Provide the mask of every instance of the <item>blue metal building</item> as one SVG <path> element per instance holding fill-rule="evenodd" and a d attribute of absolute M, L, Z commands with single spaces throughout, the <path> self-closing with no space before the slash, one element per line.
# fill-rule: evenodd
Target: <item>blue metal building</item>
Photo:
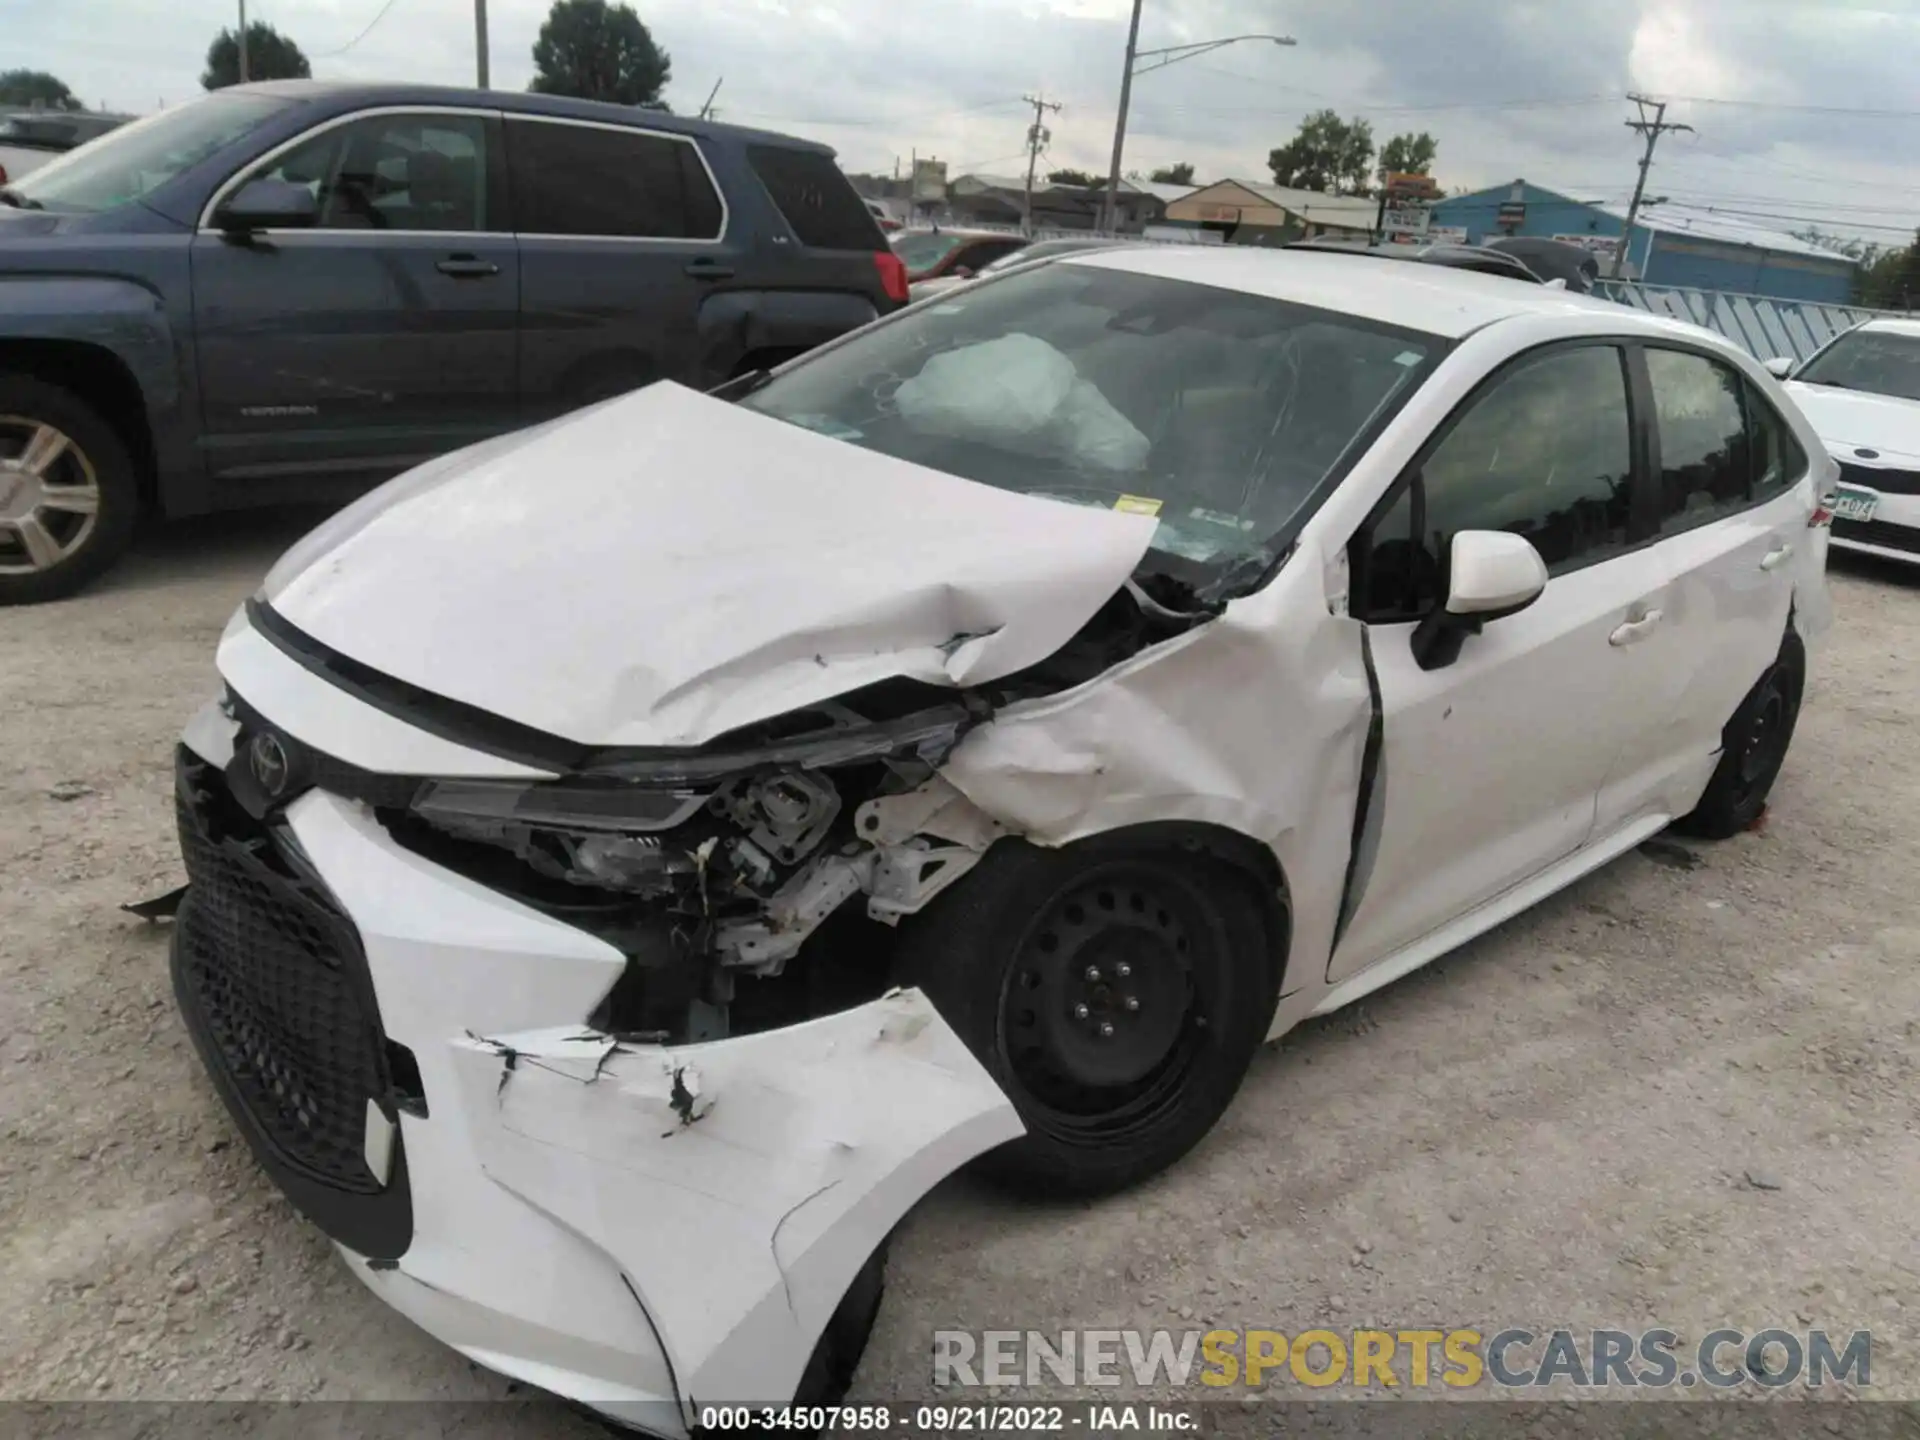
<path fill-rule="evenodd" d="M 1740 218 L 1698 207 L 1665 202 L 1641 208 L 1628 243 L 1624 275 L 1651 285 L 1673 286 L 1847 305 L 1854 297 L 1858 266 L 1849 258 Z M 1625 207 L 1585 201 L 1519 180 L 1434 203 L 1431 224 L 1461 231 L 1474 244 L 1491 235 L 1512 234 L 1573 240 L 1599 247 L 1622 235 Z"/>

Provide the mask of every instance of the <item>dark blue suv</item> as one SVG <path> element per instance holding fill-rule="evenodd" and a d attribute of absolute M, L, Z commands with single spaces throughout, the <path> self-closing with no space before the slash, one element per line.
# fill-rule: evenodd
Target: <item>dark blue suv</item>
<path fill-rule="evenodd" d="M 125 547 L 142 510 L 173 516 L 281 500 L 343 498 L 435 455 L 665 377 L 704 389 L 783 360 L 874 319 L 906 300 L 906 273 L 826 148 L 787 137 L 609 105 L 503 92 L 285 82 L 232 88 L 123 127 L 0 190 L 0 604 L 64 596 L 109 566 Z"/>

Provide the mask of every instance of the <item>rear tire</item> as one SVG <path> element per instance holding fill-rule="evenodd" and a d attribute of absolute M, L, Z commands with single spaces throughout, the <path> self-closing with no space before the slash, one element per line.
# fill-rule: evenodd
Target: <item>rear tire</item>
<path fill-rule="evenodd" d="M 1683 834 L 1712 841 L 1729 838 L 1753 825 L 1765 811 L 1768 796 L 1786 758 L 1802 700 L 1805 680 L 1805 649 L 1800 637 L 1789 629 L 1777 657 L 1745 697 L 1723 730 L 1721 758 L 1696 808 L 1672 827 Z"/>
<path fill-rule="evenodd" d="M 901 940 L 902 980 L 920 987 L 1013 1103 L 1028 1133 L 981 1158 L 980 1169 L 1012 1190 L 1045 1197 L 1093 1196 L 1127 1188 L 1169 1167 L 1206 1135 L 1229 1105 L 1272 1021 L 1284 938 L 1271 936 L 1253 879 L 1197 849 L 1128 837 L 1123 833 L 1053 850 L 1010 839 L 997 842 L 972 872 L 911 921 Z"/>
<path fill-rule="evenodd" d="M 65 597 L 84 587 L 118 560 L 132 540 L 139 509 L 139 479 L 130 453 L 115 429 L 89 404 L 67 390 L 18 374 L 0 374 L 0 605 L 31 604 Z"/>

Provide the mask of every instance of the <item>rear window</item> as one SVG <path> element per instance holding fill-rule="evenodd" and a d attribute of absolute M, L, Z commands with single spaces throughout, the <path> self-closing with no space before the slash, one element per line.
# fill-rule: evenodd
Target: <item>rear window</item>
<path fill-rule="evenodd" d="M 540 120 L 515 120 L 508 124 L 516 229 L 522 234 L 704 240 L 721 238 L 722 203 L 691 141 L 615 128 Z"/>
<path fill-rule="evenodd" d="M 746 149 L 750 164 L 800 242 L 810 248 L 874 251 L 885 245 L 872 214 L 828 154 L 769 145 L 751 145 Z"/>

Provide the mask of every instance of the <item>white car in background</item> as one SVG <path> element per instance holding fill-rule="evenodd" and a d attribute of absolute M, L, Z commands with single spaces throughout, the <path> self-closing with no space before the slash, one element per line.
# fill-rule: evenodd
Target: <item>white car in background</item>
<path fill-rule="evenodd" d="M 1262 1042 L 1390 984 L 1675 823 L 1720 838 L 1755 822 L 1788 751 L 1812 642 L 1829 626 L 1819 505 L 1836 467 L 1758 362 L 1704 329 L 1489 275 L 1315 252 L 1128 246 L 1020 268 L 969 289 L 966 304 L 917 306 L 712 396 L 664 382 L 430 462 L 347 508 L 292 548 L 228 625 L 216 654 L 222 690 L 187 727 L 175 764 L 187 888 L 173 933 L 173 984 L 197 1051 L 260 1164 L 383 1300 L 479 1362 L 653 1429 L 682 1434 L 708 1405 L 833 1400 L 866 1342 L 886 1235 L 935 1183 L 979 1155 L 1005 1183 L 1050 1196 L 1108 1193 L 1172 1165 L 1220 1119 Z"/>
<path fill-rule="evenodd" d="M 1773 360 L 1767 367 L 1777 375 L 1791 375 L 1785 385 L 1839 465 L 1839 481 L 1832 497 L 1831 544 L 1850 550 L 1920 565 L 1920 320 L 1876 319 L 1842 333 L 1796 369 L 1789 360 Z"/>
<path fill-rule="evenodd" d="M 0 114 L 0 186 L 19 180 L 71 150 L 126 123 L 127 117 L 87 112 L 29 111 Z"/>

